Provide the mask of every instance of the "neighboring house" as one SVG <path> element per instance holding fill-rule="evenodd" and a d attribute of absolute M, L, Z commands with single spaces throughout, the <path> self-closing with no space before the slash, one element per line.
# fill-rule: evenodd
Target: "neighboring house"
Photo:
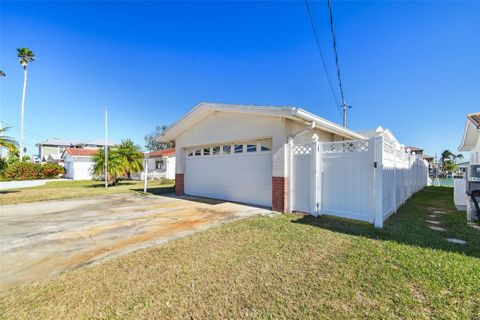
<path fill-rule="evenodd" d="M 49 154 L 46 159 L 46 162 L 51 163 L 56 163 L 62 165 L 63 165 L 63 163 L 62 154 Z"/>
<path fill-rule="evenodd" d="M 418 147 L 412 146 L 406 146 L 406 149 L 410 149 L 410 151 L 418 155 L 423 155 L 424 149 Z"/>
<path fill-rule="evenodd" d="M 154 151 L 146 153 L 148 164 L 148 178 L 151 179 L 167 178 L 168 179 L 175 179 L 175 148 L 169 148 L 167 149 Z"/>
<path fill-rule="evenodd" d="M 469 165 L 480 165 L 480 112 L 467 115 L 467 120 L 465 126 L 461 144 L 458 149 L 460 151 L 465 151 L 470 152 L 470 158 Z M 467 210 L 467 217 L 472 218 L 470 207 L 471 204 L 466 194 L 466 189 L 468 181 L 466 181 L 466 174 L 464 179 L 454 179 L 454 201 L 458 210 Z M 464 170 L 468 171 L 468 167 Z"/>
<path fill-rule="evenodd" d="M 300 211 L 315 214 L 330 214 L 367 221 L 381 227 L 385 219 L 414 192 L 426 185 L 428 174 L 427 166 L 421 157 L 406 153 L 404 148 L 388 130 L 378 129 L 371 132 L 371 138 L 341 126 L 301 109 L 293 107 L 271 107 L 201 103 L 158 136 L 158 142 L 176 142 L 176 193 L 207 197 L 271 207 L 276 211 Z M 396 165 L 402 164 L 404 168 L 397 170 L 393 169 L 384 174 L 384 163 L 389 165 L 390 160 L 382 157 L 389 153 L 392 159 L 397 158 Z M 375 178 L 375 168 L 381 169 Z M 397 185 L 396 189 L 394 182 L 398 176 Z M 382 205 L 382 193 L 385 197 Z"/>
<path fill-rule="evenodd" d="M 65 149 L 61 157 L 63 159 L 65 171 L 66 171 L 65 176 L 66 178 L 76 180 L 88 180 L 92 179 L 91 169 L 92 169 L 94 163 L 92 157 L 98 150 L 94 148 L 65 148 Z"/>
<path fill-rule="evenodd" d="M 426 160 L 429 164 L 433 164 L 434 162 L 434 156 L 426 155 L 427 154 L 422 154 L 424 160 Z"/>
<path fill-rule="evenodd" d="M 58 159 L 63 153 L 66 148 L 91 148 L 95 149 L 104 147 L 105 140 L 100 139 L 87 141 L 65 140 L 55 138 L 49 139 L 36 144 L 38 148 L 38 155 L 41 162 L 48 162 L 49 155 L 52 155 L 52 159 Z M 116 144 L 108 140 L 108 146 L 113 146 Z"/>

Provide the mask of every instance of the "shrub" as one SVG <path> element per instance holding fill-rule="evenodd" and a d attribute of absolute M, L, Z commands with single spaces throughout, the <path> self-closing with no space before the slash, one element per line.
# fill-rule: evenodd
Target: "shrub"
<path fill-rule="evenodd" d="M 42 164 L 27 162 L 16 162 L 11 164 L 4 170 L 3 175 L 6 179 L 11 180 L 28 180 L 33 179 L 54 178 L 64 173 L 64 168 L 57 164 L 52 163 Z"/>
<path fill-rule="evenodd" d="M 44 178 L 54 178 L 59 176 L 60 175 L 65 173 L 65 171 L 63 167 L 55 163 L 48 163 L 41 165 L 42 167 L 42 173 Z"/>

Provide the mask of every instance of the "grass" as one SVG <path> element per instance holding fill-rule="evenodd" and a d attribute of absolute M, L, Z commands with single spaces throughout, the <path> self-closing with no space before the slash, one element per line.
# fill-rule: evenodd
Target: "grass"
<path fill-rule="evenodd" d="M 238 318 L 392 319 L 480 319 L 480 232 L 466 225 L 464 212 L 456 212 L 452 204 L 452 188 L 428 188 L 417 194 L 386 222 L 384 230 L 376 230 L 371 225 L 327 217 L 317 218 L 288 214 L 271 217 L 256 217 L 232 223 L 165 244 L 142 250 L 98 264 L 79 269 L 36 283 L 12 289 L 0 295 L 0 317 L 20 319 L 60 319 L 65 318 L 98 319 L 206 318 L 211 319 Z M 428 214 L 428 207 L 442 208 L 448 212 L 440 219 L 447 230 L 447 235 L 468 241 L 467 245 L 452 244 L 445 241 L 442 234 L 429 229 L 424 221 Z"/>
<path fill-rule="evenodd" d="M 123 193 L 143 193 L 144 181 L 121 181 L 118 185 L 105 188 L 103 181 L 96 181 L 86 180 L 84 181 L 56 181 L 48 182 L 44 185 L 35 187 L 18 189 L 12 189 L 0 191 L 0 205 L 4 205 L 48 200 L 63 199 Z M 169 184 L 164 184 L 159 180 L 148 181 L 149 190 L 148 188 L 149 193 L 157 194 L 173 192 L 173 185 Z"/>

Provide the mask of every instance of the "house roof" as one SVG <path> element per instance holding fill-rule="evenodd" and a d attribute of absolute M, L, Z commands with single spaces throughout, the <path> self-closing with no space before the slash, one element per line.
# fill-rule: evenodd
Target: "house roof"
<path fill-rule="evenodd" d="M 480 119 L 480 111 L 479 113 L 475 113 L 467 115 L 467 119 L 462 140 L 461 144 L 458 149 L 460 151 L 469 151 L 474 148 L 477 142 L 479 137 Z"/>
<path fill-rule="evenodd" d="M 64 146 L 68 146 L 75 145 L 79 143 L 79 141 L 71 140 L 67 140 L 55 138 L 51 138 L 44 141 L 37 143 L 37 146 L 42 145 Z"/>
<path fill-rule="evenodd" d="M 167 148 L 169 149 L 158 150 L 147 153 L 147 156 L 150 157 L 166 157 L 175 156 L 175 148 Z"/>
<path fill-rule="evenodd" d="M 423 154 L 423 159 L 432 159 L 433 161 L 434 157 L 435 156 L 431 156 L 429 155 Z"/>
<path fill-rule="evenodd" d="M 83 141 L 78 144 L 88 145 L 92 145 L 103 146 L 105 145 L 105 139 L 95 139 L 93 140 Z M 112 141 L 108 140 L 107 143 L 108 146 L 112 146 L 116 145 L 116 143 Z"/>
<path fill-rule="evenodd" d="M 183 133 L 198 122 L 213 113 L 217 111 L 257 115 L 280 117 L 287 118 L 298 121 L 303 121 L 314 122 L 316 126 L 321 128 L 326 131 L 348 138 L 357 139 L 365 138 L 360 134 L 351 130 L 299 108 L 293 107 L 264 106 L 229 104 L 215 103 L 200 103 L 177 121 L 156 137 L 156 140 L 160 142 L 167 142 L 175 140 L 175 138 Z"/>
<path fill-rule="evenodd" d="M 105 143 L 105 139 L 99 139 L 83 141 L 79 140 L 67 140 L 55 138 L 51 138 L 46 140 L 45 140 L 36 144 L 36 146 L 44 145 L 59 146 L 65 146 L 88 145 L 94 145 L 103 146 Z M 117 143 L 111 142 L 113 141 L 108 141 L 108 146 L 113 146 Z"/>
<path fill-rule="evenodd" d="M 77 148 L 66 148 L 62 156 L 66 153 L 70 154 L 71 156 L 84 157 L 90 157 L 94 155 L 98 152 L 99 149 L 78 148 Z"/>

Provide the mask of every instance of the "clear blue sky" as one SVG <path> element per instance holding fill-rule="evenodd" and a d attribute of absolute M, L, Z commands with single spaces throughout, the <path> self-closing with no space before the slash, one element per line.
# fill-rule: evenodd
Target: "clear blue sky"
<path fill-rule="evenodd" d="M 35 152 L 33 145 L 44 137 L 71 139 L 95 139 L 103 136 L 103 107 L 108 104 L 110 136 L 115 142 L 128 137 L 143 146 L 143 136 L 157 125 L 170 124 L 201 101 L 254 104 L 299 106 L 340 124 L 341 118 L 330 92 L 316 47 L 304 2 L 111 2 L 14 2 L 0 1 L 0 68 L 8 74 L 1 81 L 1 119 L 13 126 L 11 134 L 19 138 L 22 70 L 16 59 L 16 47 L 29 47 L 39 59 L 29 67 L 25 123 L 28 153 Z M 391 129 L 402 143 L 425 147 L 430 155 L 446 148 L 456 150 L 461 140 L 466 114 L 480 110 L 480 1 L 462 2 L 347 2 L 332 0 L 346 99 L 353 107 L 349 114 L 349 127 L 355 130 L 371 129 L 379 125 Z M 336 82 L 326 0 L 312 3 L 313 11 L 332 79 Z"/>

